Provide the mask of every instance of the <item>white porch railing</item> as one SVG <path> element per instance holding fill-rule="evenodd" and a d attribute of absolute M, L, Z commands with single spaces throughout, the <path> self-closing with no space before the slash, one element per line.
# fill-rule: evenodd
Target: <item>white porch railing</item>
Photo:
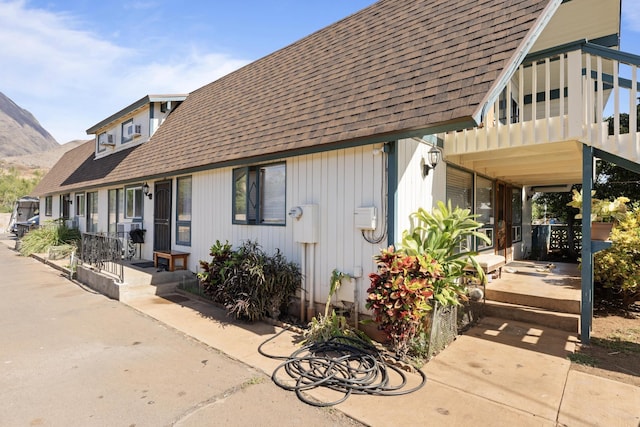
<path fill-rule="evenodd" d="M 445 154 L 462 154 L 522 146 L 567 141 L 578 141 L 640 163 L 640 138 L 637 132 L 621 131 L 621 118 L 628 114 L 629 129 L 637 130 L 636 105 L 638 96 L 637 69 L 640 64 L 640 57 L 583 42 L 569 45 L 530 56 L 518 69 L 494 103 L 486 107 L 480 127 L 443 134 Z M 613 117 L 613 129 L 609 133 L 605 115 Z"/>

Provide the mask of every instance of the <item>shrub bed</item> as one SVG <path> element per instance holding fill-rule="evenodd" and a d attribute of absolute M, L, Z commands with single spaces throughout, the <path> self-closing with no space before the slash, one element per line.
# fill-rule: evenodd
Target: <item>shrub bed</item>
<path fill-rule="evenodd" d="M 279 250 L 272 256 L 267 255 L 257 242 L 246 241 L 235 251 L 228 242 L 217 241 L 210 249 L 211 261 L 199 261 L 202 271 L 198 275 L 204 294 L 211 299 L 225 306 L 227 313 L 238 319 L 253 321 L 269 317 L 278 319 L 281 312 L 285 312 L 297 289 L 301 287 L 302 276 L 297 264 L 287 261 Z"/>

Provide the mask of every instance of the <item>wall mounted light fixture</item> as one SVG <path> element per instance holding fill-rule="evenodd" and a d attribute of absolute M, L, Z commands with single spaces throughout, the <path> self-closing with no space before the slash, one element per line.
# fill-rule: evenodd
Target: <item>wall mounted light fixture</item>
<path fill-rule="evenodd" d="M 424 177 L 428 176 L 430 170 L 435 169 L 439 161 L 440 157 L 440 152 L 437 148 L 433 147 L 429 151 L 427 155 L 427 161 L 425 161 L 422 167 L 423 168 L 422 172 Z"/>
<path fill-rule="evenodd" d="M 143 192 L 145 196 L 146 196 L 151 200 L 153 195 L 150 192 L 150 188 L 148 184 L 148 183 L 145 182 L 143 186 Z"/>

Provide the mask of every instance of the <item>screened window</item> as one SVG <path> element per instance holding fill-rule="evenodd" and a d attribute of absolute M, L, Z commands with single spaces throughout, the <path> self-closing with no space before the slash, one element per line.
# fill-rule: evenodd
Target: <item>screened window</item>
<path fill-rule="evenodd" d="M 473 207 L 473 177 L 471 173 L 451 167 L 447 167 L 447 184 L 446 189 L 447 195 L 447 199 L 451 201 L 452 207 L 458 207 L 471 210 Z"/>
<path fill-rule="evenodd" d="M 85 193 L 76 193 L 75 196 L 75 203 L 76 215 L 79 216 L 85 216 L 85 211 L 86 207 L 85 200 Z"/>
<path fill-rule="evenodd" d="M 493 246 L 494 236 L 493 197 L 494 195 L 493 182 L 489 179 L 483 177 L 477 176 L 476 181 L 476 189 L 475 214 L 479 216 L 475 220 L 482 224 L 478 231 L 487 235 L 492 243 L 488 243 L 480 239 L 477 240 L 477 249 L 480 250 L 488 248 Z"/>
<path fill-rule="evenodd" d="M 450 200 L 453 208 L 458 207 L 465 209 L 473 210 L 473 176 L 471 173 L 451 167 L 447 167 L 447 177 L 446 196 L 448 200 Z M 474 247 L 470 237 L 459 249 L 461 251 L 468 251 Z"/>
<path fill-rule="evenodd" d="M 117 223 L 121 222 L 123 207 L 122 209 L 123 202 L 122 198 L 123 190 L 118 188 L 119 189 L 108 189 L 108 231 L 113 234 L 117 233 Z"/>
<path fill-rule="evenodd" d="M 125 187 L 125 218 L 142 218 L 143 214 L 143 191 L 142 186 L 130 187 Z"/>
<path fill-rule="evenodd" d="M 45 199 L 45 216 L 52 216 L 52 196 L 46 196 Z"/>
<path fill-rule="evenodd" d="M 121 128 L 121 143 L 125 143 L 130 142 L 133 138 L 133 130 L 132 132 L 133 119 L 130 119 L 122 123 Z"/>
<path fill-rule="evenodd" d="M 190 246 L 191 244 L 191 230 L 192 208 L 192 180 L 191 175 L 187 177 L 182 177 L 177 179 L 176 214 L 176 244 Z"/>
<path fill-rule="evenodd" d="M 233 170 L 233 223 L 244 224 L 281 225 L 286 224 L 286 166 L 283 162 L 278 164 L 253 166 Z"/>
<path fill-rule="evenodd" d="M 513 188 L 512 191 L 512 241 L 517 242 L 522 240 L 522 212 L 523 208 L 522 195 L 522 188 Z"/>
<path fill-rule="evenodd" d="M 104 133 L 99 134 L 97 138 L 97 152 L 104 152 L 106 149 L 106 143 L 108 143 L 108 137 L 106 132 L 102 132 Z"/>
<path fill-rule="evenodd" d="M 98 192 L 88 192 L 87 195 L 87 202 L 86 223 L 88 232 L 98 232 Z"/>

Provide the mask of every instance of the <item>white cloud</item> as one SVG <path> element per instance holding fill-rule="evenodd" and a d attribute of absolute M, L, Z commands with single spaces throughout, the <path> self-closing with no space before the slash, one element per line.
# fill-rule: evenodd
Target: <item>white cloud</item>
<path fill-rule="evenodd" d="M 640 32 L 640 3 L 636 0 L 624 0 L 622 8 L 622 17 L 623 25 L 631 30 L 636 32 Z"/>
<path fill-rule="evenodd" d="M 162 49 L 150 50 L 143 46 L 138 48 L 134 39 L 131 46 L 122 46 L 86 29 L 93 26 L 70 15 L 31 8 L 25 1 L 0 1 L 0 64 L 0 91 L 14 100 L 17 104 L 33 113 L 43 126 L 61 143 L 78 138 L 87 138 L 84 130 L 147 94 L 160 93 L 188 93 L 247 63 L 246 61 L 215 53 L 201 52 L 186 47 L 190 54 L 172 57 Z"/>

